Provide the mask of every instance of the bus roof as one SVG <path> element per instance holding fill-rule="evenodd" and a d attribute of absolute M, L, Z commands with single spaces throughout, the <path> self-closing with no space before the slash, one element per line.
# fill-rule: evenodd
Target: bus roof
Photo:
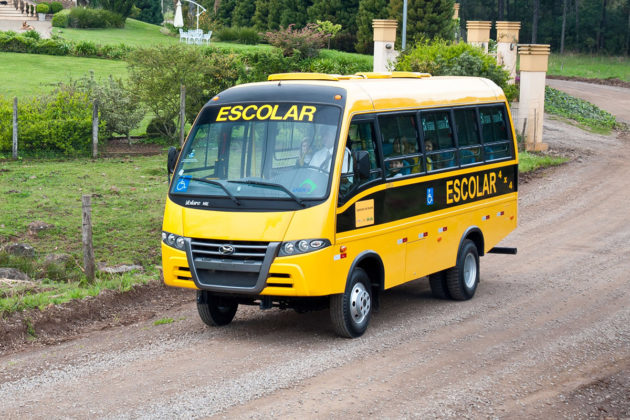
<path fill-rule="evenodd" d="M 320 102 L 344 105 L 354 112 L 367 111 L 378 111 L 486 103 L 490 102 L 505 101 L 504 93 L 495 83 L 485 78 L 458 76 L 444 76 L 432 77 L 426 73 L 394 72 L 392 73 L 359 73 L 347 76 L 316 73 L 294 73 L 278 74 L 269 76 L 270 81 L 235 86 L 221 93 L 211 100 L 207 105 L 229 102 L 285 101 L 290 98 L 297 102 Z M 343 95 L 341 103 L 333 99 L 337 95 Z"/>

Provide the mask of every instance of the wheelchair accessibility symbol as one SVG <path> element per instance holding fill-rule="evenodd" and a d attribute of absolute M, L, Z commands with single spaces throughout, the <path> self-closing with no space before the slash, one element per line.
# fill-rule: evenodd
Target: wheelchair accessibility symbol
<path fill-rule="evenodd" d="M 427 188 L 427 205 L 433 205 L 434 203 L 434 189 L 432 188 Z"/>
<path fill-rule="evenodd" d="M 188 188 L 189 184 L 191 178 L 187 176 L 180 178 L 177 183 L 175 189 L 176 192 L 186 192 Z"/>

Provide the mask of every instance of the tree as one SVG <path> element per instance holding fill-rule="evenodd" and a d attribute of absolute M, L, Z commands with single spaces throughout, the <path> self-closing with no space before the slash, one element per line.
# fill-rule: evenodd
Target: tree
<path fill-rule="evenodd" d="M 230 26 L 232 22 L 232 14 L 237 4 L 237 0 L 221 0 L 218 6 L 216 13 L 216 18 L 217 22 L 224 26 Z"/>
<path fill-rule="evenodd" d="M 312 5 L 308 9 L 308 15 L 309 21 L 313 22 L 317 20 L 327 20 L 333 23 L 343 25 L 345 32 L 356 34 L 357 29 L 356 18 L 359 6 L 359 0 L 314 0 Z"/>
<path fill-rule="evenodd" d="M 94 87 L 93 94 L 99 101 L 99 110 L 102 118 L 105 122 L 106 132 L 124 134 L 130 142 L 130 132 L 139 125 L 146 113 L 135 96 L 134 92 L 126 87 L 121 79 L 115 79 L 110 75 L 108 81 L 102 84 L 98 84 Z"/>
<path fill-rule="evenodd" d="M 163 16 L 161 10 L 161 5 L 159 0 L 137 0 L 136 5 L 140 10 L 140 12 L 138 16 L 138 20 L 149 23 L 156 24 L 161 24 L 163 20 Z"/>
<path fill-rule="evenodd" d="M 257 30 L 262 31 L 269 29 L 268 24 L 269 24 L 270 2 L 269 0 L 256 0 L 255 5 L 255 10 L 254 14 L 252 18 L 252 24 Z"/>
<path fill-rule="evenodd" d="M 408 0 L 407 27 L 406 39 L 416 42 L 424 38 L 430 39 L 437 38 L 453 40 L 455 32 L 455 22 L 452 18 L 453 14 L 454 0 Z M 391 0 L 390 7 L 391 18 L 398 19 L 398 28 L 402 28 L 403 0 Z"/>
<path fill-rule="evenodd" d="M 248 27 L 252 25 L 252 17 L 254 16 L 256 5 L 253 1 L 249 0 L 242 0 L 237 2 L 232 14 L 232 26 L 241 27 Z"/>
<path fill-rule="evenodd" d="M 328 49 L 330 49 L 330 40 L 335 37 L 338 32 L 342 29 L 342 25 L 338 24 L 334 24 L 329 21 L 323 21 L 317 20 L 317 28 L 316 26 L 317 31 L 325 35 L 328 39 Z"/>
<path fill-rule="evenodd" d="M 287 27 L 292 24 L 294 24 L 296 28 L 302 28 L 310 21 L 307 19 L 308 15 L 307 10 L 310 2 L 306 0 L 281 0 L 280 4 L 281 10 L 279 22 L 279 26 L 283 27 Z M 317 19 L 312 19 L 311 22 L 313 22 Z"/>
<path fill-rule="evenodd" d="M 134 0 L 98 0 L 92 4 L 102 7 L 103 9 L 111 11 L 119 14 L 126 18 L 131 14 L 132 8 L 134 4 Z"/>
<path fill-rule="evenodd" d="M 172 123 L 179 113 L 180 105 L 180 87 L 183 83 L 186 87 L 186 118 L 191 121 L 207 101 L 222 90 L 234 85 L 242 72 L 242 64 L 236 55 L 216 52 L 207 52 L 205 56 L 201 49 L 179 44 L 171 44 L 136 49 L 129 55 L 129 80 L 139 98 L 155 116 L 159 123 L 158 130 L 166 137 L 173 140 L 176 138 L 176 125 Z"/>
<path fill-rule="evenodd" d="M 534 0 L 533 4 L 534 4 L 533 12 L 532 29 L 532 34 L 531 41 L 532 45 L 537 43 L 537 38 L 538 24 L 539 18 L 540 0 Z"/>
<path fill-rule="evenodd" d="M 564 52 L 565 34 L 566 22 L 567 8 L 567 4 L 568 0 L 563 0 L 563 4 L 562 25 L 561 36 L 560 53 L 563 54 Z"/>
<path fill-rule="evenodd" d="M 361 0 L 359 4 L 359 9 L 356 17 L 357 29 L 357 41 L 355 44 L 355 48 L 357 52 L 367 54 L 373 54 L 373 34 L 372 19 L 386 19 L 389 15 L 389 5 L 387 0 Z"/>

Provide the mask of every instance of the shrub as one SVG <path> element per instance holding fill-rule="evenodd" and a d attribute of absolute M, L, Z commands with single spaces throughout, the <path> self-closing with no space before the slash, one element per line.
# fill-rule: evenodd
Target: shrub
<path fill-rule="evenodd" d="M 162 137 L 163 133 L 172 132 L 176 132 L 175 122 L 172 119 L 168 120 L 164 120 L 158 117 L 151 120 L 147 127 L 146 132 L 147 137 L 152 138 L 157 138 Z"/>
<path fill-rule="evenodd" d="M 69 17 L 69 22 L 68 26 L 74 28 L 108 28 L 113 27 L 120 28 L 124 27 L 125 19 L 123 16 L 117 13 L 102 9 L 94 9 L 75 7 L 70 10 Z"/>
<path fill-rule="evenodd" d="M 254 45 L 258 44 L 260 42 L 261 38 L 259 34 L 255 29 L 251 28 L 238 28 L 237 35 L 237 39 L 241 44 Z"/>
<path fill-rule="evenodd" d="M 39 41 L 31 38 L 15 34 L 14 36 L 9 36 L 3 35 L 0 39 L 0 50 L 7 52 L 30 53 L 34 51 Z"/>
<path fill-rule="evenodd" d="M 52 26 L 55 27 L 65 28 L 68 27 L 70 10 L 67 9 L 62 11 L 55 14 L 54 15 L 52 19 Z"/>
<path fill-rule="evenodd" d="M 25 37 L 31 38 L 36 40 L 40 40 L 41 38 L 40 34 L 37 31 L 33 30 L 27 30 L 29 31 L 25 31 L 22 35 Z"/>
<path fill-rule="evenodd" d="M 64 56 L 69 54 L 71 50 L 70 44 L 67 43 L 62 40 L 46 39 L 39 41 L 36 52 L 39 54 L 55 55 L 60 56 Z"/>
<path fill-rule="evenodd" d="M 226 28 L 219 29 L 216 33 L 215 35 L 222 41 L 226 42 L 235 41 L 238 39 L 238 32 L 236 27 L 224 27 Z"/>
<path fill-rule="evenodd" d="M 62 3 L 55 1 L 54 1 L 50 3 L 50 13 L 55 14 L 56 14 L 62 10 L 63 10 L 63 6 Z"/>
<path fill-rule="evenodd" d="M 430 41 L 424 40 L 413 46 L 409 52 L 404 54 L 396 65 L 396 70 L 407 71 L 426 72 L 435 75 L 453 75 L 485 77 L 493 81 L 502 88 L 506 87 L 509 77 L 509 73 L 496 63 L 496 60 L 477 47 L 464 43 L 453 44 L 451 41 L 439 40 Z"/>
<path fill-rule="evenodd" d="M 78 41 L 74 46 L 73 51 L 75 56 L 84 56 L 88 57 L 92 56 L 98 56 L 98 46 L 94 42 L 90 41 Z"/>
<path fill-rule="evenodd" d="M 113 78 L 111 75 L 106 83 L 95 85 L 93 92 L 93 98 L 97 98 L 100 104 L 99 108 L 101 117 L 105 122 L 105 129 L 107 134 L 117 133 L 126 135 L 129 140 L 130 132 L 139 125 L 145 114 L 139 102 L 136 98 L 134 92 L 125 86 L 122 80 Z"/>
<path fill-rule="evenodd" d="M 294 29 L 294 24 L 290 24 L 287 28 L 265 33 L 265 37 L 271 45 L 275 46 L 281 49 L 284 56 L 291 56 L 297 53 L 302 57 L 315 57 L 321 48 L 325 46 L 330 35 L 317 31 L 317 25 L 312 23 L 307 25 L 303 28 L 298 30 Z"/>
<path fill-rule="evenodd" d="M 48 13 L 50 8 L 48 4 L 44 3 L 38 3 L 36 7 L 36 12 L 45 14 Z"/>
<path fill-rule="evenodd" d="M 58 90 L 47 96 L 23 100 L 18 103 L 18 112 L 20 120 L 19 136 L 20 140 L 20 149 L 29 153 L 56 152 L 66 155 L 84 155 L 89 153 L 91 149 L 92 121 L 92 107 L 87 95 L 81 93 Z M 9 130 L 0 129 L 0 151 L 9 151 L 12 147 L 12 137 Z M 0 115 L 4 116 L 9 109 L 12 113 L 12 101 L 0 99 Z"/>

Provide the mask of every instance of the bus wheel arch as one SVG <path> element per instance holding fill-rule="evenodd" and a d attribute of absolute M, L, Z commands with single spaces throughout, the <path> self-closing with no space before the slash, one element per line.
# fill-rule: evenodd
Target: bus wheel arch
<path fill-rule="evenodd" d="M 383 287 L 384 269 L 381 259 L 375 252 L 363 252 L 353 262 L 349 270 L 344 293 L 330 296 L 330 315 L 334 330 L 338 335 L 348 338 L 355 338 L 361 336 L 367 328 L 372 313 L 378 303 L 379 292 Z"/>
<path fill-rule="evenodd" d="M 464 233 L 461 238 L 458 250 L 458 254 L 462 250 L 462 246 L 465 240 L 470 240 L 474 243 L 477 248 L 478 254 L 479 257 L 484 256 L 485 242 L 483 234 L 480 228 L 476 226 L 470 226 Z"/>

